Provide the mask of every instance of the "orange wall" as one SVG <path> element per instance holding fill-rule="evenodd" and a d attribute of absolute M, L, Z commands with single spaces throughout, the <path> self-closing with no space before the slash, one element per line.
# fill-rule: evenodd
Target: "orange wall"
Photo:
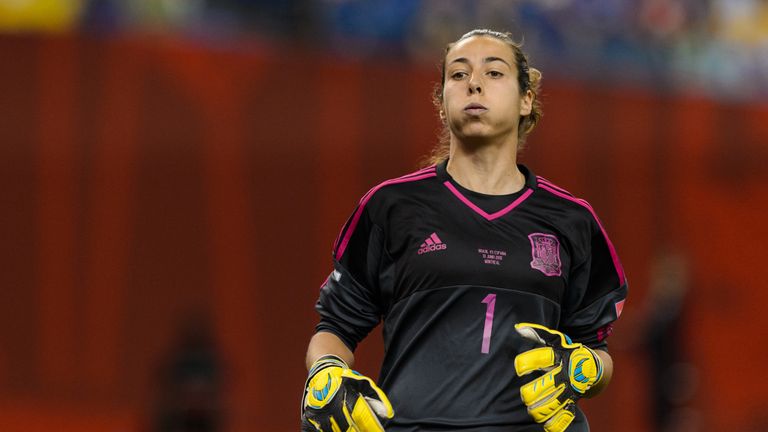
<path fill-rule="evenodd" d="M 236 46 L 143 37 L 106 40 L 77 37 L 0 36 L 0 201 L 0 255 L 5 267 L 0 276 L 0 431 L 25 431 L 71 424 L 72 430 L 147 430 L 158 389 L 158 369 L 169 355 L 189 317 L 207 317 L 225 367 L 223 401 L 227 431 L 294 431 L 304 376 L 303 353 L 316 318 L 312 308 L 318 287 L 330 269 L 330 248 L 338 230 L 359 197 L 376 182 L 411 171 L 433 144 L 437 124 L 429 100 L 435 69 L 389 61 L 351 61 L 287 47 L 245 42 Z M 762 371 L 768 355 L 757 332 L 768 324 L 761 307 L 768 299 L 768 284 L 761 273 L 768 235 L 768 106 L 741 106 L 631 89 L 605 89 L 581 84 L 545 81 L 543 122 L 531 139 L 523 161 L 540 173 L 592 202 L 621 254 L 630 282 L 630 300 L 611 340 L 617 374 L 606 394 L 586 403 L 595 430 L 645 431 L 649 428 L 647 372 L 642 341 L 651 258 L 664 246 L 681 249 L 689 257 L 692 273 L 683 344 L 699 370 L 699 389 L 692 403 L 709 430 L 753 430 L 766 406 L 757 395 L 768 379 L 741 371 Z M 375 335 L 360 348 L 358 368 L 375 376 L 380 337 Z"/>

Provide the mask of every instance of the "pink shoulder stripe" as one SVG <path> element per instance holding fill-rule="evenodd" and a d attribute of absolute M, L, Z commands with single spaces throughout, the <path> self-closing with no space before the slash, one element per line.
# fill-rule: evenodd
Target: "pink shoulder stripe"
<path fill-rule="evenodd" d="M 591 206 L 585 200 L 576 198 L 569 194 L 559 191 L 554 188 L 549 186 L 543 182 L 539 183 L 540 188 L 569 201 L 575 202 L 585 208 L 590 212 L 597 223 L 604 237 L 620 282 L 622 284 L 626 284 L 625 274 L 617 253 L 600 220 Z"/>
<path fill-rule="evenodd" d="M 594 214 L 594 212 L 590 204 L 586 200 L 575 197 L 575 195 L 561 187 L 560 187 L 548 180 L 540 176 L 537 176 L 540 185 L 549 186 L 549 187 L 567 195 L 573 198 L 578 201 L 584 206 L 588 207 Z"/>
<path fill-rule="evenodd" d="M 563 188 L 558 186 L 549 180 L 545 178 L 540 176 L 536 176 L 537 179 L 539 183 L 542 183 L 547 185 L 561 192 L 565 193 L 569 195 L 573 195 L 568 191 Z"/>
<path fill-rule="evenodd" d="M 397 179 L 410 177 L 420 175 L 427 172 L 436 172 L 436 165 L 433 165 L 422 169 L 402 176 L 397 178 Z M 334 241 L 333 246 L 333 251 L 336 251 L 340 240 L 344 232 L 344 228 L 349 224 L 345 224 L 342 228 Z M 367 191 L 360 200 L 359 203 L 363 202 L 363 200 L 366 200 L 369 195 L 378 190 L 378 186 Z"/>
<path fill-rule="evenodd" d="M 389 181 L 417 176 L 429 172 L 436 172 L 436 165 L 433 165 L 422 169 L 402 176 L 395 179 L 390 179 Z M 366 192 L 360 200 L 359 205 L 368 200 L 370 195 L 371 195 L 381 187 L 384 186 L 387 181 L 385 182 L 373 188 Z M 334 252 L 338 252 L 338 247 L 340 240 L 345 232 L 346 232 L 344 228 L 352 224 L 346 224 L 344 225 L 334 241 L 333 248 Z"/>
<path fill-rule="evenodd" d="M 361 199 L 357 208 L 344 232 L 339 234 L 337 245 L 334 245 L 336 259 L 340 260 L 344 253 L 359 221 L 365 207 L 373 195 L 379 190 L 386 186 L 396 184 L 411 182 L 433 177 L 436 177 L 437 174 L 434 166 L 397 178 L 385 181 L 368 191 Z"/>
<path fill-rule="evenodd" d="M 365 198 L 374 193 L 378 190 L 383 186 L 394 180 L 406 179 L 422 175 L 426 173 L 432 172 L 436 172 L 436 167 L 437 166 L 433 165 L 422 169 L 393 179 L 388 180 L 372 188 L 361 198 L 361 203 Z"/>

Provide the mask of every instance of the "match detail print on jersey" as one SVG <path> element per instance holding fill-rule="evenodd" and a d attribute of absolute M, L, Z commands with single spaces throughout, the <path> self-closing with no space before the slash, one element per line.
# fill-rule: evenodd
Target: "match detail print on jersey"
<path fill-rule="evenodd" d="M 507 256 L 507 252 L 503 250 L 490 249 L 482 248 L 478 248 L 477 252 L 482 259 L 483 264 L 490 265 L 501 265 L 503 260 Z"/>

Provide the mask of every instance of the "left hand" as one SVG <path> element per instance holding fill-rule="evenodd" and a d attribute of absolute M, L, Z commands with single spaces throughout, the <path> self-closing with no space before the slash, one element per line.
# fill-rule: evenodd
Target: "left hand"
<path fill-rule="evenodd" d="M 342 359 L 333 355 L 326 355 L 317 360 L 310 369 L 302 401 L 301 432 L 385 432 L 381 422 L 394 416 L 393 407 L 384 392 L 375 384 L 373 380 L 350 369 Z"/>
<path fill-rule="evenodd" d="M 537 423 L 543 423 L 545 432 L 564 432 L 575 418 L 575 405 L 577 400 L 584 396 L 587 391 L 598 383 L 603 378 L 603 362 L 595 351 L 579 343 L 573 343 L 569 337 L 562 333 L 537 324 L 527 323 L 520 323 L 515 326 L 518 333 L 524 338 L 543 345 L 517 355 L 514 363 L 517 376 L 523 376 L 535 371 L 545 371 L 543 375 L 521 387 L 521 398 L 527 407 L 529 413 Z"/>

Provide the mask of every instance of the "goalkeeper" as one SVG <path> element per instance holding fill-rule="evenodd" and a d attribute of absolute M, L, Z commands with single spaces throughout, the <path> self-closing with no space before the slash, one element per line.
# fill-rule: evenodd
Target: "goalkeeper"
<path fill-rule="evenodd" d="M 301 404 L 302 431 L 415 432 L 440 431 L 489 432 L 584 432 L 590 429 L 577 401 L 598 394 L 610 381 L 614 365 L 606 348 L 613 322 L 620 316 L 627 293 L 626 278 L 614 247 L 591 206 L 517 162 L 517 153 L 541 116 L 538 94 L 541 75 L 507 33 L 476 29 L 447 46 L 434 101 L 445 130 L 430 167 L 374 186 L 362 199 L 342 229 L 333 247 L 334 269 L 321 288 L 316 308 L 321 319 L 309 344 L 306 361 L 309 372 Z M 353 370 L 355 348 L 379 322 L 383 324 L 385 354 L 377 382 Z"/>

